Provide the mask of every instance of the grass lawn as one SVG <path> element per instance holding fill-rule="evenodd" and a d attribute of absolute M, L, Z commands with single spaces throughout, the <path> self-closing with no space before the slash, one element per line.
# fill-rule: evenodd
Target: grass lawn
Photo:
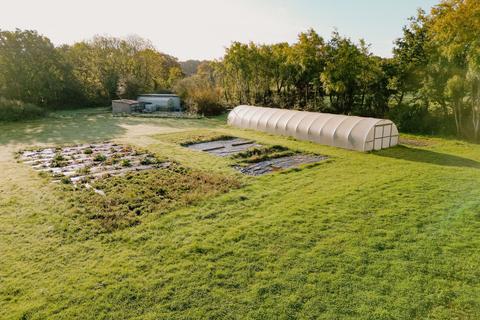
<path fill-rule="evenodd" d="M 58 113 L 42 120 L 0 125 L 0 319 L 480 319 L 480 146 L 453 140 L 408 136 L 411 143 L 375 153 L 359 153 L 262 133 L 228 128 L 223 118 L 193 120 L 169 119 L 115 118 L 101 110 Z M 201 175 L 213 175 L 238 182 L 237 186 L 213 195 L 201 197 L 140 216 L 138 224 L 100 233 L 100 226 L 71 213 L 78 204 L 63 187 L 51 183 L 27 166 L 14 160 L 14 152 L 27 147 L 102 141 L 111 140 L 144 148 L 163 158 L 168 158 Z M 233 160 L 187 149 L 179 144 L 217 135 L 229 135 L 329 156 L 329 160 L 316 165 L 258 177 L 241 176 L 231 166 Z"/>

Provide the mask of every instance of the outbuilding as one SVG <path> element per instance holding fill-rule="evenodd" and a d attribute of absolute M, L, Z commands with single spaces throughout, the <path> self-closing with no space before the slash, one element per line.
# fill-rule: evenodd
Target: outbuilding
<path fill-rule="evenodd" d="M 301 140 L 306 140 L 337 147 L 360 151 L 367 151 L 383 149 L 398 145 L 399 133 L 395 124 L 391 120 L 332 114 L 290 110 L 288 109 L 268 108 L 242 105 L 234 108 L 228 116 L 228 124 L 241 128 L 258 130 L 281 135 L 291 136 Z"/>
<path fill-rule="evenodd" d="M 181 100 L 179 96 L 174 94 L 140 94 L 137 99 L 140 102 L 144 103 L 145 107 L 145 111 L 149 112 L 164 111 L 182 111 Z"/>
<path fill-rule="evenodd" d="M 112 113 L 131 113 L 137 110 L 141 105 L 140 101 L 124 99 L 119 99 L 121 100 L 113 100 L 112 103 Z"/>

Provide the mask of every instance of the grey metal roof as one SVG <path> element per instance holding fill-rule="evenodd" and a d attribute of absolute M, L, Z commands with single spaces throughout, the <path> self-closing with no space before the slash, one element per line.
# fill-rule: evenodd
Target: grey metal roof
<path fill-rule="evenodd" d="M 174 94 L 140 94 L 137 96 L 142 97 L 179 97 L 178 95 Z"/>
<path fill-rule="evenodd" d="M 112 102 L 118 102 L 131 105 L 137 104 L 140 102 L 136 100 L 122 99 L 118 99 L 116 100 L 112 100 Z"/>

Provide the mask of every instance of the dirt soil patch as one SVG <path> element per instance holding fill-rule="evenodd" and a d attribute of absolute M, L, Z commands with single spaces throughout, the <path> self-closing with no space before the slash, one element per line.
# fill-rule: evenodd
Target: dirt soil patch
<path fill-rule="evenodd" d="M 233 155 L 252 148 L 258 147 L 262 146 L 253 141 L 239 138 L 233 138 L 227 139 L 217 140 L 199 143 L 191 144 L 186 147 L 191 149 L 196 150 L 207 152 L 215 155 L 224 157 Z"/>
<path fill-rule="evenodd" d="M 136 150 L 129 146 L 125 146 L 110 142 L 102 142 L 104 143 L 87 144 L 65 147 L 50 148 L 22 151 L 19 155 L 19 160 L 29 165 L 34 169 L 41 172 L 50 173 L 53 177 L 55 182 L 74 183 L 87 183 L 93 180 L 104 177 L 123 175 L 129 172 L 168 167 L 170 163 L 161 161 L 152 154 L 145 151 Z"/>
<path fill-rule="evenodd" d="M 429 146 L 434 144 L 435 143 L 427 140 L 416 139 L 400 138 L 399 143 L 405 145 L 409 145 L 413 146 L 424 147 Z"/>

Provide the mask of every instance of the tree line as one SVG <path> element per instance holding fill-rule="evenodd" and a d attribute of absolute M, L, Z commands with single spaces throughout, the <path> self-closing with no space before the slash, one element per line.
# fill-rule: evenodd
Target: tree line
<path fill-rule="evenodd" d="M 176 58 L 157 51 L 150 42 L 137 36 L 133 36 L 123 39 L 113 37 L 97 36 L 91 40 L 55 47 L 48 38 L 35 31 L 18 29 L 14 31 L 0 31 L 0 117 L 11 119 L 17 117 L 27 117 L 47 108 L 67 108 L 109 105 L 112 99 L 123 98 L 135 98 L 139 92 L 158 92 L 169 91 L 183 74 Z"/>
<path fill-rule="evenodd" d="M 200 64 L 196 74 L 178 83 L 177 90 L 188 99 L 189 95 L 195 100 L 200 91 L 202 99 L 209 98 L 210 105 L 221 104 L 227 105 L 248 104 L 365 116 L 388 117 L 395 121 L 402 131 L 436 134 L 453 134 L 478 141 L 480 124 L 480 2 L 475 0 L 444 0 L 429 13 L 419 11 L 403 29 L 403 36 L 396 40 L 392 58 L 382 58 L 372 54 L 368 45 L 362 40 L 356 43 L 336 32 L 327 40 L 318 35 L 313 29 L 300 33 L 295 43 L 259 44 L 233 42 L 221 60 Z"/>
<path fill-rule="evenodd" d="M 133 98 L 140 92 L 160 92 L 175 91 L 181 95 L 190 111 L 205 114 L 215 114 L 238 104 L 250 104 L 304 110 L 390 118 L 404 131 L 439 134 L 453 134 L 478 141 L 480 133 L 480 2 L 473 0 L 443 0 L 428 13 L 419 11 L 403 29 L 403 36 L 396 40 L 392 58 L 374 56 L 365 41 L 355 42 L 335 31 L 329 39 L 324 39 L 312 29 L 300 33 L 295 43 L 262 44 L 233 42 L 226 50 L 223 58 L 213 61 L 187 61 L 180 64 L 176 58 L 157 51 L 149 41 L 136 37 L 123 39 L 97 36 L 87 41 L 56 47 L 45 37 L 34 31 L 0 31 L 0 111 L 2 101 L 20 101 L 41 107 L 53 107 L 107 105 L 115 98 Z"/>

